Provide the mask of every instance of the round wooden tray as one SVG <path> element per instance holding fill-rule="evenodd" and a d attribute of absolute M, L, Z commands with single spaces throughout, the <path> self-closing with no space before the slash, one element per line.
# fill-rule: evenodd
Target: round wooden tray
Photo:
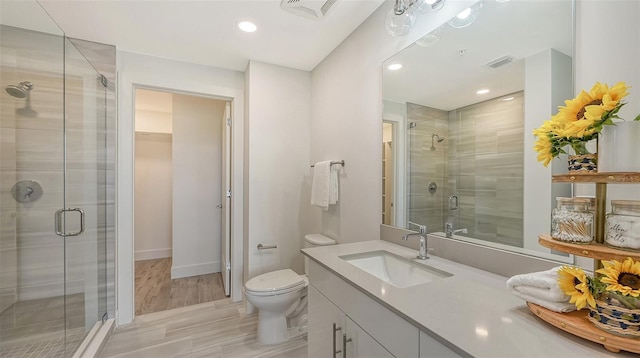
<path fill-rule="evenodd" d="M 590 322 L 587 317 L 587 310 L 575 311 L 567 313 L 558 313 L 532 303 L 527 302 L 528 307 L 536 316 L 550 324 L 569 333 L 602 345 L 608 350 L 615 353 L 622 351 L 626 351 L 640 354 L 640 339 L 636 338 L 628 338 L 614 335 L 599 329 Z"/>

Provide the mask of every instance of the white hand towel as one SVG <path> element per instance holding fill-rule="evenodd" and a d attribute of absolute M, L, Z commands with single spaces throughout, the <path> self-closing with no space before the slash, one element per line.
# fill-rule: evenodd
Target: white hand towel
<path fill-rule="evenodd" d="M 514 290 L 511 292 L 516 296 L 524 300 L 538 305 L 553 311 L 563 313 L 571 312 L 576 310 L 576 306 L 567 302 L 559 302 L 549 301 L 535 297 L 524 294 Z"/>
<path fill-rule="evenodd" d="M 337 204 L 339 198 L 339 194 L 338 175 L 342 164 L 335 164 L 330 166 L 330 171 L 329 194 L 329 205 Z"/>
<path fill-rule="evenodd" d="M 567 302 L 571 298 L 563 292 L 558 283 L 558 275 L 557 271 L 561 268 L 559 266 L 546 271 L 517 275 L 510 278 L 507 282 L 507 287 L 511 290 L 524 294 L 530 297 L 536 297 L 543 300 L 557 302 Z"/>
<path fill-rule="evenodd" d="M 320 206 L 324 211 L 328 210 L 329 201 L 330 175 L 331 166 L 330 161 L 324 161 L 314 164 L 314 171 L 311 195 L 311 205 Z"/>

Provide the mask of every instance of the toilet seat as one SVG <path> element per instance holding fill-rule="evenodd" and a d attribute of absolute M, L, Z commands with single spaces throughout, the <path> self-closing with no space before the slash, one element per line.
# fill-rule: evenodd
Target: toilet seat
<path fill-rule="evenodd" d="M 279 295 L 291 292 L 297 291 L 307 286 L 308 282 L 304 275 L 299 275 L 291 269 L 284 269 L 263 274 L 250 279 L 245 285 L 245 289 L 246 293 L 256 296 L 268 296 Z"/>

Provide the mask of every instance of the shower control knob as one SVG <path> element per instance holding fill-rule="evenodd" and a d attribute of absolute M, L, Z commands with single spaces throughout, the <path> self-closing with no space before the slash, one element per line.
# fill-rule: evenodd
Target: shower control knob
<path fill-rule="evenodd" d="M 13 185 L 11 192 L 12 196 L 17 202 L 24 203 L 32 202 L 38 200 L 42 196 L 43 192 L 41 185 L 37 181 L 31 180 L 22 180 Z"/>
<path fill-rule="evenodd" d="M 33 193 L 34 191 L 35 190 L 31 187 L 24 187 L 21 189 L 23 193 L 25 199 L 29 199 Z"/>

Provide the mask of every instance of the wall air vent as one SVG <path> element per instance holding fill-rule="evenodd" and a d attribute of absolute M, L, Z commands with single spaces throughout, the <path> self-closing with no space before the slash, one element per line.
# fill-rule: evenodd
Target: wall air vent
<path fill-rule="evenodd" d="M 281 0 L 281 8 L 287 11 L 298 15 L 316 20 L 320 20 L 327 16 L 327 15 L 337 0 Z"/>
<path fill-rule="evenodd" d="M 506 55 L 508 56 L 503 56 L 488 62 L 483 66 L 486 66 L 492 68 L 497 68 L 508 64 L 512 62 L 513 62 L 514 58 L 510 56 Z"/>

